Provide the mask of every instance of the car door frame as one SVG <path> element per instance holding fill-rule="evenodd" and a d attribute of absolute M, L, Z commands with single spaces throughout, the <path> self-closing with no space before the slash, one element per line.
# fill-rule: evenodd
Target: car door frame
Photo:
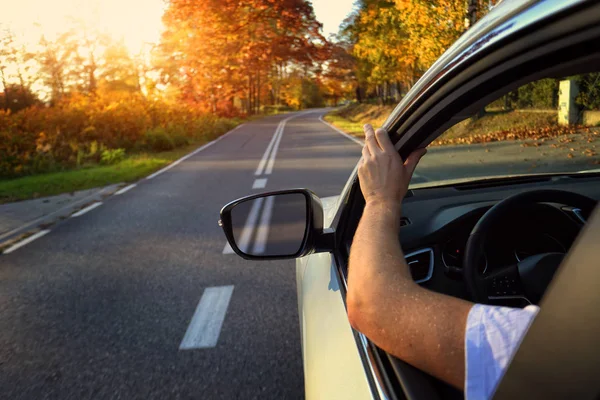
<path fill-rule="evenodd" d="M 416 148 L 426 146 L 451 126 L 467 118 L 493 100 L 525 83 L 558 73 L 562 70 L 574 69 L 584 61 L 582 48 L 600 38 L 600 29 L 595 22 L 600 21 L 600 5 L 589 1 L 574 1 L 567 3 L 556 0 L 546 0 L 528 3 L 496 18 L 478 31 L 477 35 L 463 39 L 442 56 L 395 109 L 383 125 L 390 133 L 397 150 L 404 158 Z M 355 331 L 355 338 L 367 374 L 371 376 L 373 396 L 381 399 L 403 397 L 410 399 L 440 398 L 432 386 L 429 376 L 379 349 L 362 334 Z M 332 226 L 336 227 L 336 265 L 345 303 L 347 279 L 347 244 L 351 242 L 355 227 L 364 207 L 355 169 L 342 193 Z M 553 64 L 562 57 L 563 61 L 548 68 L 539 68 L 539 60 L 552 60 Z M 590 62 L 597 63 L 599 54 L 595 53 Z"/>

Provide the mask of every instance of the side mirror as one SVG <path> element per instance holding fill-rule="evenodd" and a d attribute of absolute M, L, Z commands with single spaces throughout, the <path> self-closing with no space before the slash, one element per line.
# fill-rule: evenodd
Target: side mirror
<path fill-rule="evenodd" d="M 304 189 L 293 189 L 248 196 L 234 201 L 224 206 L 221 211 L 219 224 L 223 229 L 228 241 L 235 253 L 246 259 L 253 260 L 298 258 L 314 252 L 332 251 L 335 243 L 333 230 L 323 230 L 323 224 L 324 218 L 322 205 L 320 199 L 311 191 Z"/>

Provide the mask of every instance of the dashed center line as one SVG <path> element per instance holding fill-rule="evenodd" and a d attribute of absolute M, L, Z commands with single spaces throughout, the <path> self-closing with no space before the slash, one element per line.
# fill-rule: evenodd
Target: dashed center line
<path fill-rule="evenodd" d="M 45 235 L 51 231 L 49 230 L 41 230 L 35 234 L 15 244 L 3 251 L 3 254 L 7 254 L 12 252 L 25 245 L 32 242 L 37 239 Z"/>
<path fill-rule="evenodd" d="M 205 289 L 179 348 L 180 350 L 184 350 L 200 348 L 210 348 L 215 347 L 218 341 L 229 303 L 235 286 L 229 285 L 230 286 L 212 287 Z"/>
<path fill-rule="evenodd" d="M 78 217 L 85 214 L 90 211 L 102 205 L 102 202 L 95 202 L 89 206 L 84 208 L 73 214 L 72 213 L 72 217 Z"/>

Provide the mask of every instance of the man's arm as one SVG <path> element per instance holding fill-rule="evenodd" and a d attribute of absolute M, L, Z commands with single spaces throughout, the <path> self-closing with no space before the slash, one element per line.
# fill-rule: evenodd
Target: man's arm
<path fill-rule="evenodd" d="M 425 149 L 418 150 L 411 154 L 404 163 L 394 148 L 386 131 L 378 130 L 376 134 L 370 125 L 365 125 L 366 143 L 363 149 L 363 160 L 358 172 L 361 189 L 365 198 L 366 205 L 352 244 L 349 265 L 349 277 L 347 299 L 348 316 L 353 327 L 363 333 L 379 347 L 422 370 L 460 389 L 464 387 L 465 367 L 465 329 L 468 314 L 473 304 L 459 299 L 427 290 L 414 283 L 407 265 L 398 239 L 402 200 L 406 193 L 413 172 Z"/>

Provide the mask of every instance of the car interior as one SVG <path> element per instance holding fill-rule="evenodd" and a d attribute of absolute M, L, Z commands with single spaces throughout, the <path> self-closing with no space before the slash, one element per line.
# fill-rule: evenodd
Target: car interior
<path fill-rule="evenodd" d="M 415 281 L 428 289 L 467 300 L 502 306 L 521 307 L 539 303 L 556 270 L 576 239 L 600 198 L 600 171 L 591 160 L 589 170 L 585 172 L 547 173 L 476 179 L 468 182 L 450 183 L 432 186 L 418 185 L 410 189 L 403 203 L 399 240 Z M 389 355 L 372 345 L 373 354 L 381 368 L 397 379 L 387 379 L 396 393 L 404 393 L 407 398 L 462 398 L 463 393 Z M 344 212 L 347 222 L 338 227 L 343 243 L 338 265 L 344 282 L 347 278 L 347 262 L 353 235 L 361 216 L 364 202 L 357 184 L 348 194 L 349 207 Z M 578 73 L 600 70 L 589 63 L 576 62 L 563 69 L 535 75 L 536 79 L 569 76 Z M 516 79 L 495 92 L 496 99 L 531 80 Z M 461 117 L 452 121 L 452 126 L 465 119 Z M 451 128 L 445 123 L 442 133 Z M 434 138 L 429 137 L 426 142 L 431 142 Z"/>

